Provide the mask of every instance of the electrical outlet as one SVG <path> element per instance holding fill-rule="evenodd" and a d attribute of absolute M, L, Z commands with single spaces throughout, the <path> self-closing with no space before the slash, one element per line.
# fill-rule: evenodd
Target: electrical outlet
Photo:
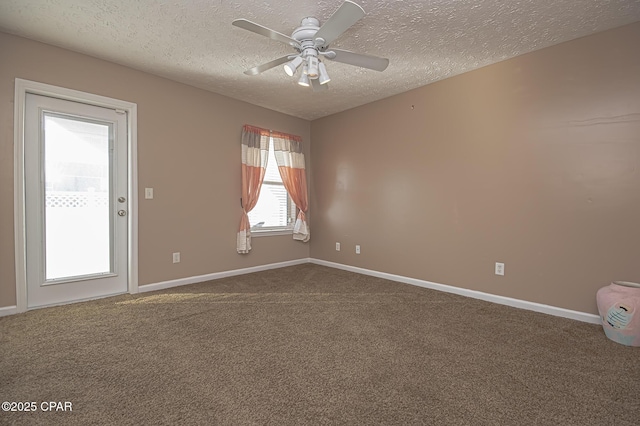
<path fill-rule="evenodd" d="M 495 274 L 497 275 L 504 276 L 505 265 L 504 263 L 496 262 L 495 265 Z"/>
<path fill-rule="evenodd" d="M 180 258 L 180 252 L 175 252 L 177 253 L 173 253 L 173 263 L 179 263 L 181 259 Z"/>
<path fill-rule="evenodd" d="M 360 245 L 356 245 L 355 248 L 355 250 L 356 254 L 360 254 L 361 250 L 360 252 Z"/>
<path fill-rule="evenodd" d="M 340 251 L 341 249 L 340 243 L 338 242 L 336 242 L 336 251 Z"/>

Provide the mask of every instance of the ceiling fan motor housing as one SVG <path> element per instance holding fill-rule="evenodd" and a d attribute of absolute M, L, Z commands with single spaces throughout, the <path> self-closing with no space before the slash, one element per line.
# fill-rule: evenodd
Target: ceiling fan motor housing
<path fill-rule="evenodd" d="M 307 17 L 302 19 L 300 27 L 296 28 L 292 33 L 291 37 L 301 43 L 308 40 L 313 42 L 315 34 L 316 34 L 320 27 L 319 24 L 320 24 L 319 20 L 313 17 Z"/>
<path fill-rule="evenodd" d="M 320 23 L 318 19 L 313 17 L 307 17 L 302 19 L 300 27 L 296 28 L 291 35 L 292 38 L 300 43 L 300 48 L 298 48 L 304 58 L 311 56 L 316 58 L 318 55 L 319 45 L 315 40 L 315 35 L 318 31 L 320 27 Z M 321 40 L 323 44 L 325 40 Z"/>

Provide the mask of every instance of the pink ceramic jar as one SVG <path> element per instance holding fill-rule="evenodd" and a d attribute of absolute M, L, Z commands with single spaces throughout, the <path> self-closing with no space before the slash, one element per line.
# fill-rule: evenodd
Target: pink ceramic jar
<path fill-rule="evenodd" d="M 597 304 L 603 328 L 605 333 L 608 338 L 618 343 L 628 346 L 640 346 L 640 284 L 636 283 L 621 281 L 614 281 L 609 286 L 601 288 L 597 293 Z"/>

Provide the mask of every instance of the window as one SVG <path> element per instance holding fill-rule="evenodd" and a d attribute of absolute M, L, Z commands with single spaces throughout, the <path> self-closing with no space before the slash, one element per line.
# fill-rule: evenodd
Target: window
<path fill-rule="evenodd" d="M 269 137 L 269 149 L 267 165 L 265 176 L 257 204 L 248 214 L 252 232 L 262 232 L 273 231 L 292 230 L 296 215 L 296 207 L 286 191 L 280 175 L 275 157 L 273 142 Z"/>

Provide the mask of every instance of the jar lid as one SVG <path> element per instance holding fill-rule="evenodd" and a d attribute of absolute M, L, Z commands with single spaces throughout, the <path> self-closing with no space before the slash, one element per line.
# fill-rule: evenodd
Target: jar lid
<path fill-rule="evenodd" d="M 625 281 L 614 281 L 613 284 L 614 284 L 627 287 L 640 288 L 640 283 L 629 282 Z"/>

